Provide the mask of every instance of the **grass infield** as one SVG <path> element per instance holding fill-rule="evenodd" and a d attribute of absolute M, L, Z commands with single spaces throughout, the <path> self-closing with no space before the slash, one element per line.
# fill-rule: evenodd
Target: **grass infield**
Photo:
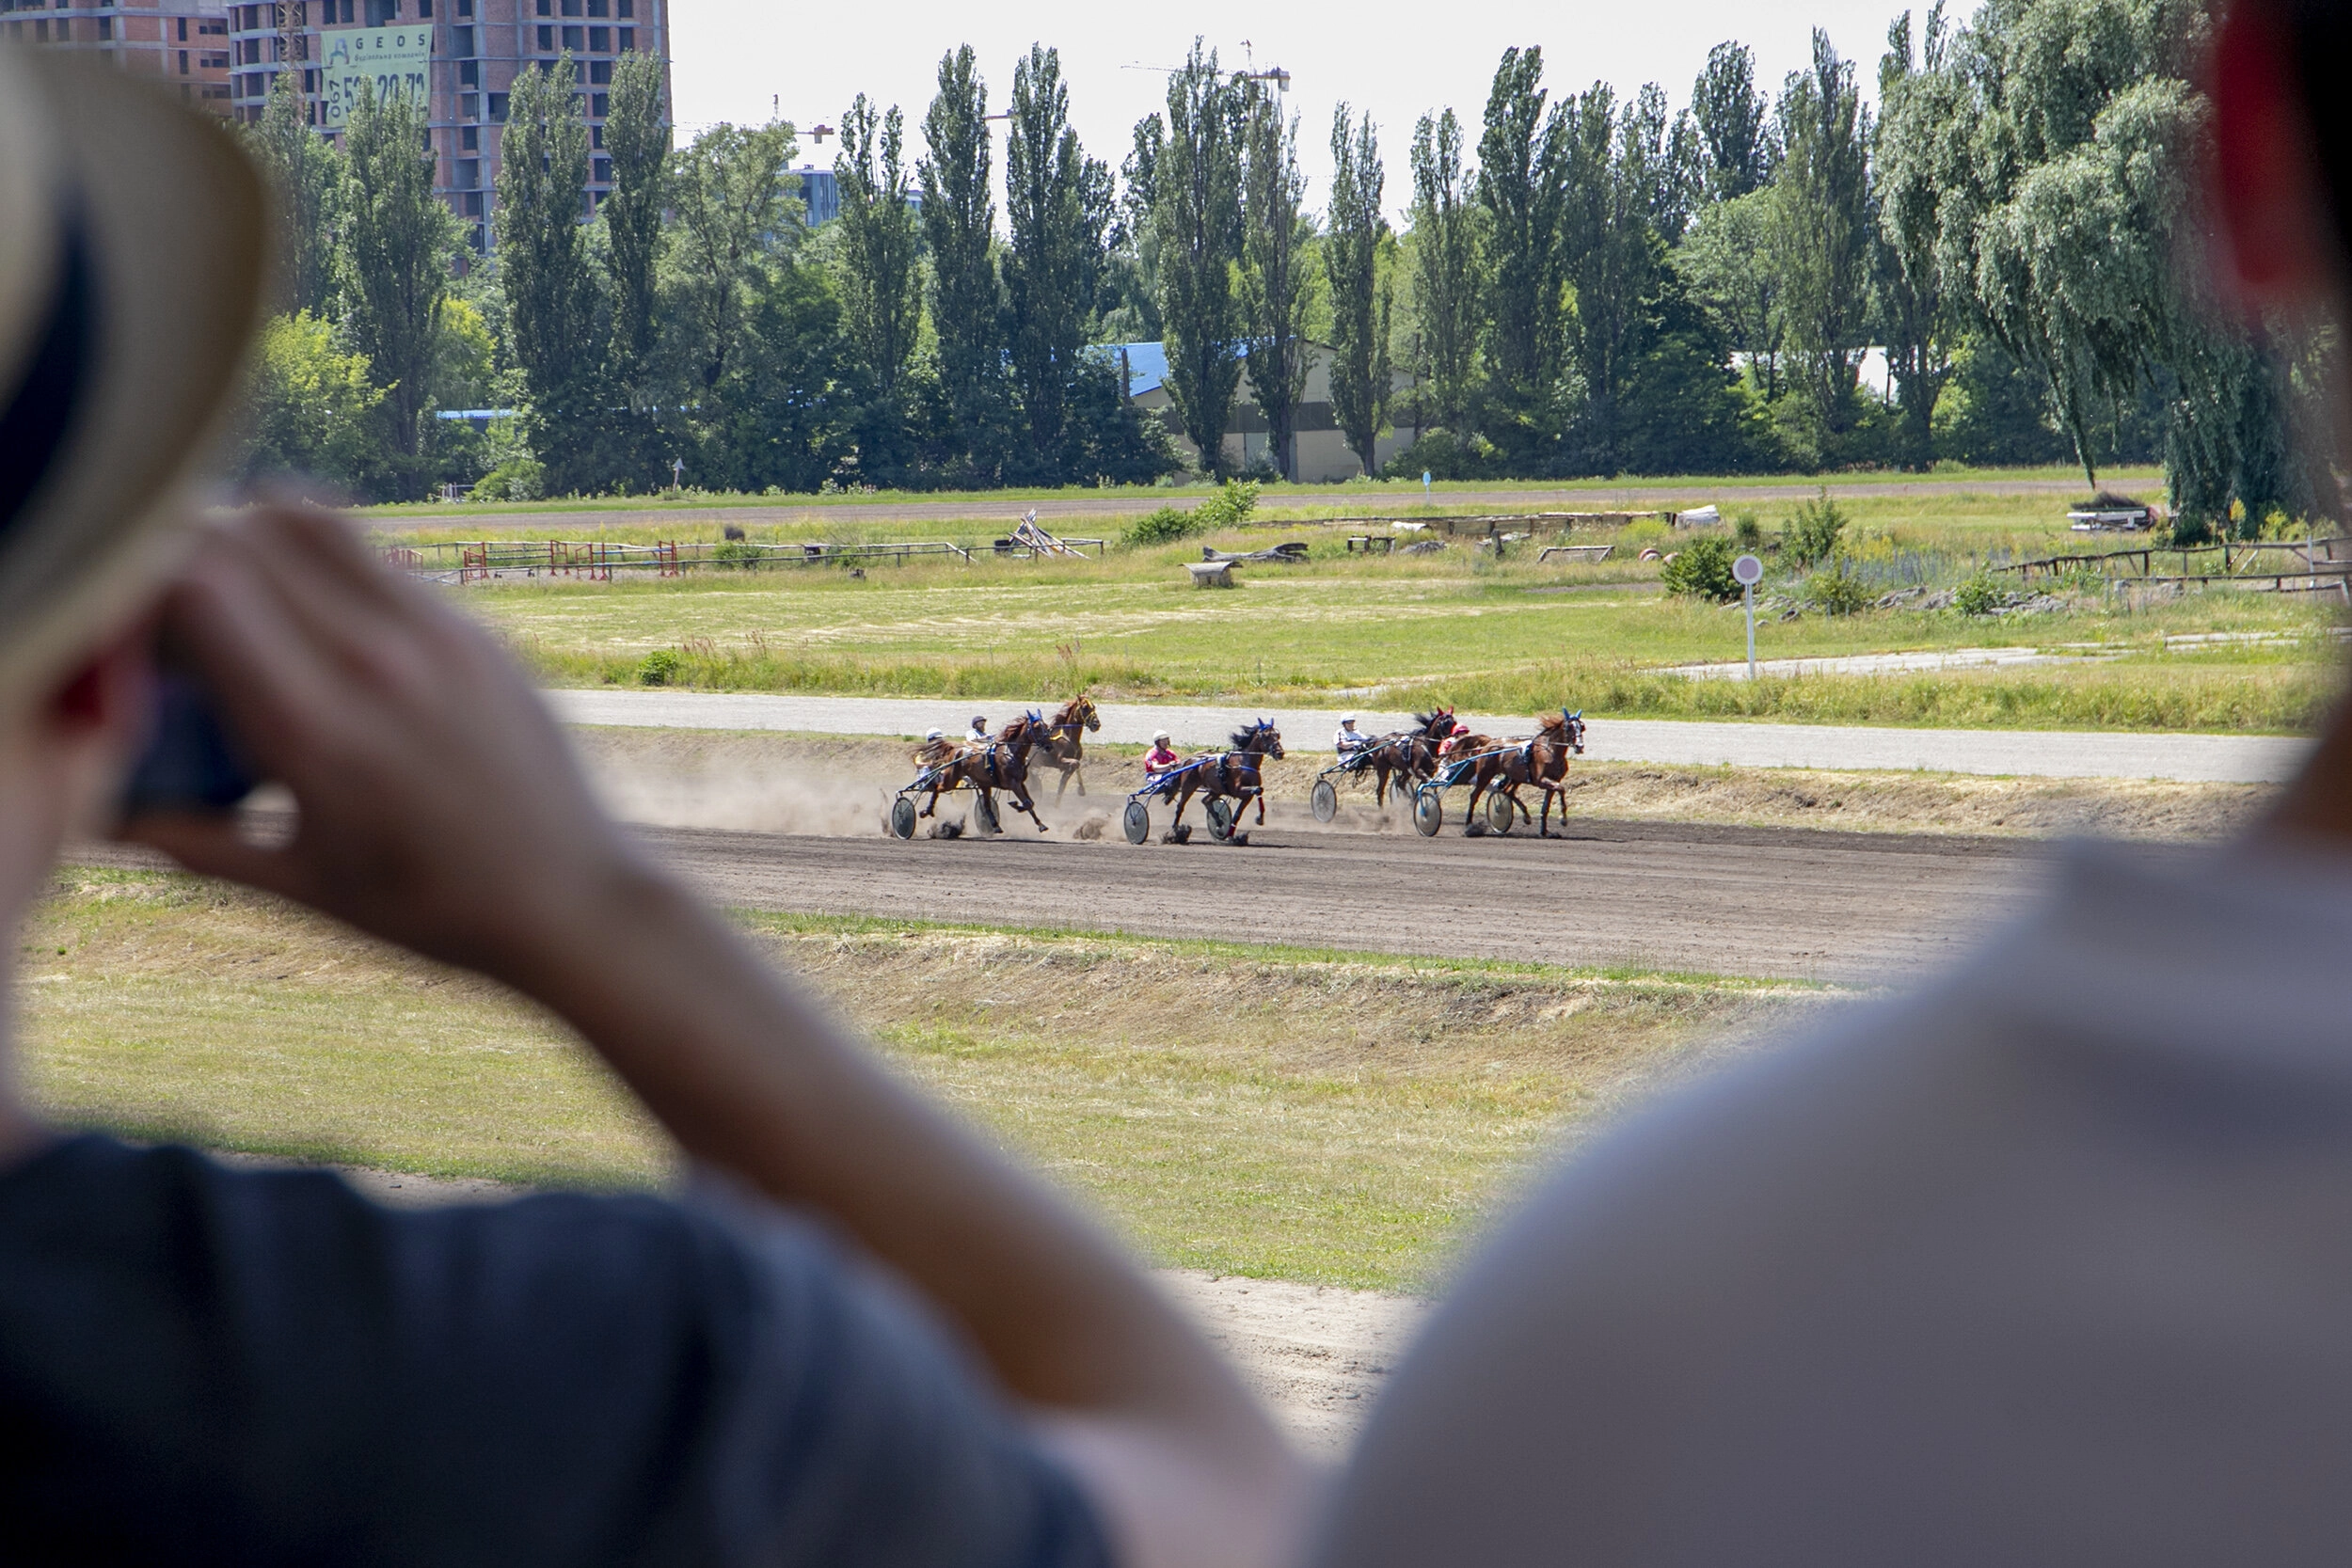
<path fill-rule="evenodd" d="M 1024 930 L 763 914 L 739 916 L 745 928 L 877 1043 L 887 1060 L 1093 1205 L 1152 1261 L 1220 1272 L 1384 1289 L 1428 1289 L 1457 1244 L 1553 1146 L 1583 1136 L 1637 1100 L 1847 994 L 1822 986 Z M 395 952 L 267 898 L 183 876 L 69 867 L 24 934 L 19 959 L 23 1072 L 34 1098 L 60 1121 L 251 1151 L 509 1182 L 630 1185 L 662 1180 L 673 1158 L 662 1135 L 557 1023 L 493 985 Z"/>

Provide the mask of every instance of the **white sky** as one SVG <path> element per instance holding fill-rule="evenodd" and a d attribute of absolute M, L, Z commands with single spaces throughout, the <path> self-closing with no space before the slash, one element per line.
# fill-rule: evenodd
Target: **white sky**
<path fill-rule="evenodd" d="M 1291 71 L 1303 162 L 1319 194 L 1327 166 L 1332 107 L 1343 100 L 1375 117 L 1389 175 L 1388 206 L 1401 209 L 1408 193 L 1406 155 L 1416 118 L 1449 103 L 1465 121 L 1472 143 L 1499 53 L 1508 44 L 1541 44 L 1553 95 L 1605 79 L 1624 92 L 1656 79 L 1680 108 L 1712 44 L 1735 37 L 1757 51 L 1759 83 L 1770 91 L 1808 58 L 1810 28 L 1824 25 L 1870 94 L 1886 25 L 1905 0 L 1580 0 L 1539 6 L 1517 0 L 1337 4 L 1327 0 L 1247 5 L 1216 0 L 1179 8 L 1133 0 L 1036 0 L 1018 6 L 902 0 L 803 8 L 758 0 L 672 0 L 674 78 L 681 138 L 705 123 L 767 121 L 772 105 L 803 130 L 802 159 L 829 164 L 836 143 L 811 150 L 805 129 L 818 121 L 834 125 L 857 91 L 904 109 L 914 153 L 941 54 L 967 41 L 977 51 L 994 113 L 1009 96 L 1014 64 L 1033 40 L 1059 47 L 1074 123 L 1089 152 L 1117 167 L 1126 155 L 1134 122 L 1164 103 L 1164 75 L 1122 67 L 1179 65 L 1197 31 L 1230 68 L 1251 56 L 1261 69 L 1278 63 Z"/>

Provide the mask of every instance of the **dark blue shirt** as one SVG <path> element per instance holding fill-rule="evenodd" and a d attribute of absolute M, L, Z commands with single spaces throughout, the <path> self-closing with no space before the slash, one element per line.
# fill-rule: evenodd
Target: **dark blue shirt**
<path fill-rule="evenodd" d="M 653 1563 L 1101 1568 L 1108 1557 L 1089 1506 L 961 1355 L 895 1291 L 803 1222 L 633 1196 L 543 1195 L 497 1205 L 392 1211 L 365 1200 L 330 1172 L 228 1169 L 184 1148 L 141 1148 L 82 1135 L 0 1174 L 0 1561 L 501 1565 Z"/>

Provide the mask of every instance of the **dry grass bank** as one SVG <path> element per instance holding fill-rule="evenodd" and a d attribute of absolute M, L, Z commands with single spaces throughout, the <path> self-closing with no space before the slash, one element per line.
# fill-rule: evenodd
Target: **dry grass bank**
<path fill-rule="evenodd" d="M 1095 1204 L 1154 1260 L 1214 1271 L 1391 1289 L 1427 1287 L 1458 1239 L 1557 1135 L 1572 1136 L 1835 995 L 1816 989 L 1692 977 L 1399 959 L 1196 943 L 759 915 L 745 924 L 911 1074 Z M 175 875 L 69 868 L 21 940 L 23 1070 L 37 1100 L 68 1121 L 420 1174 L 530 1182 L 640 1183 L 662 1179 L 671 1157 L 663 1138 L 551 1020 L 486 984 L 398 954 L 269 900 Z"/>

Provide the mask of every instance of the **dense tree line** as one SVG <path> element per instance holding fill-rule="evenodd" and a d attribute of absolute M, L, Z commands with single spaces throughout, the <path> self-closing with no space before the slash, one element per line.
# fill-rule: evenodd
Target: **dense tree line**
<path fill-rule="evenodd" d="M 1475 124 L 1441 107 L 1412 127 L 1392 230 L 1379 127 L 1340 104 L 1328 132 L 1334 175 L 1318 211 L 1297 164 L 1298 123 L 1279 89 L 1196 44 L 1115 173 L 1079 144 L 1057 52 L 1038 46 L 1015 63 L 1003 114 L 971 49 L 948 52 L 919 124 L 860 95 L 842 119 L 838 221 L 811 230 L 795 194 L 793 127 L 716 127 L 671 149 L 654 60 L 620 61 L 603 135 L 614 188 L 598 211 L 582 212 L 590 137 L 566 60 L 516 81 L 501 150 L 493 263 L 463 270 L 409 109 L 365 107 L 338 150 L 310 135 L 285 96 L 252 133 L 285 193 L 287 315 L 263 353 L 254 464 L 305 464 L 366 493 L 411 493 L 440 478 L 562 491 L 654 487 L 682 462 L 691 483 L 719 488 L 1144 482 L 1177 467 L 1168 433 L 1132 408 L 1115 342 L 1161 341 L 1173 420 L 1214 474 L 1246 397 L 1268 432 L 1259 467 L 1289 474 L 1311 374 L 1325 372 L 1335 425 L 1368 471 L 1388 437 L 1391 473 L 1524 476 L 2074 461 L 2092 483 L 2105 465 L 2162 455 L 2192 519 L 2304 510 L 2312 498 L 2281 435 L 2298 395 L 2326 373 L 2316 347 L 2226 324 L 2177 282 L 2175 261 L 2199 233 L 2191 185 L 2204 107 L 2188 73 L 2208 16 L 2201 0 L 1989 0 L 1965 27 L 1934 10 L 1893 24 L 1867 104 L 1856 67 L 1816 32 L 1808 66 L 1768 91 L 1743 44 L 1717 46 L 1679 109 L 1657 85 L 1622 98 L 1605 85 L 1554 95 L 1540 48 L 1505 50 Z M 437 407 L 491 404 L 522 412 L 485 436 L 430 418 Z"/>

